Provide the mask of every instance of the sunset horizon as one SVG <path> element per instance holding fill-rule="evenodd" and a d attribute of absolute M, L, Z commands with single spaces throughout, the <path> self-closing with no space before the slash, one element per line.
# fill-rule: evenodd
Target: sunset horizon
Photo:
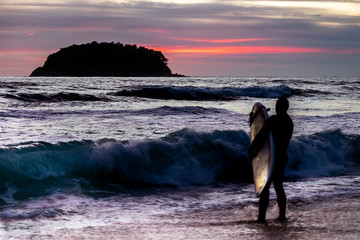
<path fill-rule="evenodd" d="M 1 36 L 0 41 L 0 76 L 27 76 L 36 68 L 43 65 L 47 56 L 73 44 L 83 44 L 93 42 L 118 42 L 146 47 L 162 52 L 169 60 L 169 66 L 172 72 L 192 76 L 256 76 L 260 75 L 275 76 L 360 76 L 359 64 L 360 60 L 360 1 L 187 1 L 160 0 L 156 1 L 120 1 L 104 2 L 99 0 L 85 1 L 69 1 L 65 3 L 55 0 L 42 1 L 32 0 L 14 0 L 9 3 L 0 3 Z"/>

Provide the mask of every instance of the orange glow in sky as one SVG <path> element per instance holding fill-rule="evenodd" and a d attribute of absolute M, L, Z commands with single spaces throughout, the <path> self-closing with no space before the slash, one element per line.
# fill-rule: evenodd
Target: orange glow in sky
<path fill-rule="evenodd" d="M 352 51 L 330 50 L 332 49 L 314 48 L 291 47 L 283 46 L 224 46 L 216 47 L 218 46 L 210 47 L 189 47 L 173 46 L 169 46 L 171 47 L 157 48 L 160 51 L 164 53 L 188 53 L 199 54 L 197 53 L 204 54 L 277 54 L 300 53 L 330 53 L 349 54 L 353 53 L 355 54 L 360 52 L 360 50 L 356 49 Z"/>

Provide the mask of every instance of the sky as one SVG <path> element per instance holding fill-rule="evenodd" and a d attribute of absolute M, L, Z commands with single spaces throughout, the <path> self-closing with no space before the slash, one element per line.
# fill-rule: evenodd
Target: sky
<path fill-rule="evenodd" d="M 48 55 L 70 45 L 88 43 L 93 41 L 102 42 L 120 42 L 126 44 L 134 44 L 161 51 L 169 60 L 169 66 L 173 72 L 190 76 L 360 76 L 360 0 L 348 1 L 304 1 L 276 0 L 272 1 L 212 0 L 83 0 L 0 0 L 0 76 L 28 76 L 36 68 L 43 65 Z"/>

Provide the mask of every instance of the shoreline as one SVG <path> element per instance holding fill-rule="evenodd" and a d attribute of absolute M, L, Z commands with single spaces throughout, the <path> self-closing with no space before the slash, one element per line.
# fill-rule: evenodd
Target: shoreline
<path fill-rule="evenodd" d="M 268 210 L 266 223 L 257 223 L 257 202 L 251 202 L 246 205 L 232 204 L 226 203 L 222 206 L 206 209 L 198 209 L 189 211 L 179 212 L 169 215 L 156 214 L 145 221 L 140 219 L 129 222 L 122 222 L 107 224 L 100 226 L 90 226 L 79 228 L 66 228 L 58 229 L 47 235 L 40 234 L 32 237 L 42 238 L 50 235 L 55 239 L 108 239 L 198 239 L 310 239 L 314 240 L 333 239 L 358 239 L 360 235 L 360 194 L 352 195 L 339 195 L 326 198 L 310 199 L 292 199 L 288 201 L 287 221 L 280 221 L 276 220 L 278 213 L 276 201 L 271 198 Z"/>
<path fill-rule="evenodd" d="M 276 220 L 278 212 L 277 206 L 275 201 L 270 203 L 270 216 L 266 223 L 262 224 L 257 224 L 261 230 L 255 237 L 262 239 L 358 239 L 360 236 L 360 194 L 352 195 L 340 195 L 329 197 L 323 197 L 315 199 L 295 199 L 289 200 L 287 204 L 288 208 L 287 214 L 288 220 L 284 222 Z"/>
<path fill-rule="evenodd" d="M 360 236 L 360 194 L 352 195 L 339 195 L 327 198 L 309 199 L 293 199 L 288 201 L 287 221 L 277 221 L 278 213 L 277 201 L 271 198 L 267 214 L 267 221 L 264 223 L 256 223 L 258 208 L 257 201 L 248 205 L 238 206 L 233 205 L 226 209 L 222 208 L 216 209 L 197 210 L 187 214 L 175 217 L 171 222 L 177 222 L 177 224 L 168 226 L 158 226 L 160 229 L 153 226 L 147 226 L 144 230 L 143 235 L 138 237 L 146 239 L 256 239 L 317 239 L 321 240 L 326 239 L 358 239 Z"/>
<path fill-rule="evenodd" d="M 275 199 L 271 199 L 267 213 L 267 219 L 265 223 L 256 223 L 258 208 L 257 202 L 244 207 L 243 209 L 231 209 L 221 212 L 214 211 L 214 215 L 218 217 L 216 222 L 211 222 L 206 226 L 201 227 L 208 227 L 208 232 L 214 233 L 207 236 L 201 236 L 189 235 L 185 237 L 189 239 L 219 239 L 313 239 L 359 239 L 360 235 L 360 194 L 354 194 L 352 195 L 339 195 L 314 199 L 294 199 L 288 200 L 287 205 L 288 209 L 287 214 L 287 221 L 281 221 L 277 220 L 278 214 L 278 207 Z M 202 220 L 208 219 L 215 220 L 211 215 L 204 215 Z M 193 228 L 202 226 L 194 224 Z"/>

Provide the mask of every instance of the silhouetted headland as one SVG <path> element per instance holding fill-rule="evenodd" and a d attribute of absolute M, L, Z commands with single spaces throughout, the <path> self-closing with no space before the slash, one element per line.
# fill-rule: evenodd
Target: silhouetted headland
<path fill-rule="evenodd" d="M 168 60 L 161 52 L 150 49 L 144 47 L 133 45 L 117 43 L 101 43 L 93 42 L 88 44 L 74 45 L 61 49 L 57 52 L 49 55 L 43 67 L 39 67 L 32 72 L 30 76 L 112 76 L 137 76 L 141 77 L 162 76 L 183 76 L 178 74 L 173 74 L 167 65 Z"/>

